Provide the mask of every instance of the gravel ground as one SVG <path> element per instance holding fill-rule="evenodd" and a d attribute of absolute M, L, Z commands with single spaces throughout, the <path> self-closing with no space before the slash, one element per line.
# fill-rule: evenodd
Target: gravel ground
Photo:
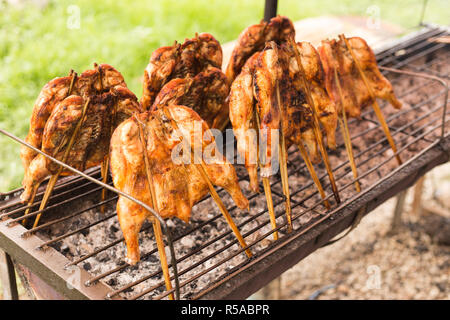
<path fill-rule="evenodd" d="M 264 291 L 260 291 L 255 297 L 276 298 L 277 287 L 282 290 L 278 293 L 280 299 L 450 299 L 450 164 L 445 164 L 427 174 L 423 191 L 423 201 L 428 205 L 433 205 L 439 208 L 439 215 L 425 211 L 418 215 L 413 215 L 411 211 L 412 196 L 413 192 L 409 189 L 402 218 L 402 226 L 394 233 L 390 232 L 393 211 L 396 199 L 391 199 L 364 218 L 358 227 L 345 238 L 330 246 L 320 249 L 283 274 L 280 281 L 275 280 Z M 261 295 L 271 289 L 272 295 Z"/>

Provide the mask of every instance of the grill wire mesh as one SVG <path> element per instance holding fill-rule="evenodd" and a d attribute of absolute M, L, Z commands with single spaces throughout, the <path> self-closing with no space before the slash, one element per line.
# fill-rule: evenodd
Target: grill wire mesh
<path fill-rule="evenodd" d="M 250 212 L 239 210 L 224 189 L 217 190 L 254 255 L 253 259 L 248 259 L 217 207 L 208 195 L 194 207 L 189 225 L 175 219 L 166 221 L 173 238 L 177 261 L 181 299 L 200 298 L 211 286 L 220 284 L 227 275 L 236 274 L 270 249 L 276 248 L 286 237 L 309 229 L 322 220 L 326 211 L 321 199 L 296 148 L 292 147 L 288 150 L 288 171 L 291 194 L 293 230 L 292 234 L 287 234 L 280 175 L 270 178 L 280 240 L 274 242 L 265 200 L 264 193 L 256 194 L 248 193 L 248 175 L 242 166 L 235 166 L 242 189 L 250 202 Z M 127 299 L 165 299 L 169 294 L 165 289 L 156 246 L 150 224 L 145 224 L 140 232 L 141 261 L 135 267 L 124 263 L 125 247 L 115 211 L 115 204 L 118 196 L 110 192 L 106 201 L 100 202 L 101 187 L 81 177 L 72 176 L 59 181 L 43 214 L 40 225 L 34 228 L 28 226 L 22 237 L 34 234 L 44 241 L 38 249 L 44 250 L 51 246 L 68 258 L 68 267 L 77 266 L 86 269 L 92 276 L 84 285 L 88 286 L 98 281 L 103 282 L 112 289 L 105 298 L 120 296 Z M 434 79 L 382 70 L 391 83 L 397 96 L 403 103 L 402 110 L 395 110 L 385 102 L 380 105 L 403 161 L 407 161 L 440 138 L 443 125 L 443 112 L 447 97 L 447 89 Z M 391 150 L 371 107 L 363 111 L 361 119 L 350 119 L 349 127 L 362 190 L 374 185 L 398 166 Z M 450 75 L 449 56 L 449 45 L 426 41 L 433 37 L 447 35 L 446 31 L 436 28 L 377 55 L 379 66 L 424 73 L 436 76 L 448 81 Z M 341 135 L 337 129 L 338 149 L 328 151 L 342 202 L 355 195 L 354 182 Z M 13 225 L 22 221 L 27 205 L 10 202 L 23 191 L 19 189 L 3 195 L 0 200 L 13 204 L 0 205 L 0 214 L 6 224 Z M 333 209 L 337 208 L 324 166 L 320 164 L 316 169 Z M 44 192 L 41 186 L 27 220 L 33 221 Z M 99 168 L 94 168 L 87 173 L 97 179 L 101 179 Z M 103 214 L 98 210 L 103 205 L 107 208 Z"/>

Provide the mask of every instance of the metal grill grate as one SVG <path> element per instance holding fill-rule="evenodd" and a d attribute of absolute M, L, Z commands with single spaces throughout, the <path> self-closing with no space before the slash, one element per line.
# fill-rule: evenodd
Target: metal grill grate
<path fill-rule="evenodd" d="M 284 202 L 280 176 L 271 177 L 271 185 L 280 239 L 274 243 L 271 239 L 272 231 L 263 194 L 246 194 L 250 202 L 250 213 L 240 212 L 223 189 L 217 189 L 254 254 L 253 259 L 248 259 L 209 196 L 205 198 L 193 208 L 192 219 L 188 225 L 175 220 L 168 222 L 176 255 L 180 297 L 196 299 L 206 297 L 219 287 L 226 286 L 229 280 L 264 262 L 264 259 L 328 219 L 332 219 L 338 209 L 349 205 L 367 191 L 377 187 L 398 167 L 389 146 L 371 107 L 363 112 L 361 120 L 351 119 L 349 125 L 362 191 L 358 196 L 353 186 L 354 182 L 342 139 L 335 151 L 329 151 L 330 159 L 342 201 L 338 208 L 334 200 L 323 164 L 318 166 L 318 173 L 332 207 L 330 212 L 325 209 L 304 164 L 295 148 L 289 149 L 288 163 L 289 181 L 291 192 L 293 232 L 287 234 L 284 212 Z M 140 233 L 142 253 L 140 263 L 133 267 L 121 261 L 125 254 L 122 235 L 119 229 L 115 209 L 116 195 L 110 193 L 108 200 L 99 203 L 102 187 L 82 177 L 71 177 L 60 180 L 55 188 L 47 208 L 42 211 L 43 217 L 39 226 L 35 228 L 23 229 L 21 242 L 28 242 L 27 238 L 36 236 L 41 239 L 36 249 L 43 250 L 51 246 L 67 258 L 66 268 L 77 266 L 86 269 L 91 276 L 78 288 L 81 292 L 87 287 L 101 281 L 110 289 L 107 295 L 98 298 L 157 299 L 166 298 L 170 292 L 166 292 L 150 225 L 144 225 Z M 448 92 L 446 82 L 436 77 L 449 79 L 449 45 L 428 42 L 429 38 L 448 34 L 444 29 L 434 28 L 377 55 L 379 65 L 386 68 L 381 70 L 391 82 L 398 97 L 404 104 L 402 111 L 395 111 L 385 103 L 381 106 L 405 166 L 409 165 L 419 155 L 434 146 L 447 136 L 445 130 L 445 117 Z M 24 212 L 29 207 L 18 202 L 21 188 L 2 195 L 0 199 L 0 217 L 5 220 L 2 224 L 12 226 L 22 221 Z M 243 192 L 248 191 L 248 176 L 243 168 L 236 167 Z M 37 210 L 43 193 L 40 189 L 31 208 Z M 100 179 L 100 170 L 96 168 L 87 172 L 93 178 Z M 103 204 L 110 209 L 100 215 L 99 208 Z M 32 218 L 41 212 L 35 211 L 27 215 L 28 220 Z M 413 71 L 399 73 L 397 69 Z M 67 250 L 69 244 L 77 248 Z"/>

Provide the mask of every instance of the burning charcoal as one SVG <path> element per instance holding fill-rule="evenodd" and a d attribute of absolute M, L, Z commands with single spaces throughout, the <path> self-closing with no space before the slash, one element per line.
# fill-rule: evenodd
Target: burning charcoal
<path fill-rule="evenodd" d="M 87 271 L 91 270 L 92 268 L 91 264 L 89 262 L 85 262 L 87 263 L 84 263 L 83 268 Z"/>

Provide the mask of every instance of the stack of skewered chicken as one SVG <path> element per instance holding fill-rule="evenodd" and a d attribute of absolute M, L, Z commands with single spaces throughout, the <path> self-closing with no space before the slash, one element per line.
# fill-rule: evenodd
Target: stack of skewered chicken
<path fill-rule="evenodd" d="M 229 193 L 239 208 L 247 209 L 249 204 L 241 191 L 234 168 L 222 154 L 215 154 L 216 161 L 206 163 L 202 156 L 204 151 L 216 147 L 210 128 L 223 130 L 230 120 L 237 140 L 238 153 L 243 157 L 250 177 L 250 190 L 259 192 L 258 165 L 266 197 L 274 239 L 278 237 L 269 179 L 274 173 L 274 164 L 279 163 L 285 200 L 287 225 L 292 228 L 286 149 L 293 144 L 297 146 L 326 207 L 331 207 L 313 165 L 324 161 L 336 203 L 341 201 L 325 147 L 336 148 L 335 133 L 339 123 L 356 182 L 355 187 L 360 191 L 347 123 L 347 117 L 360 117 L 362 109 L 372 104 L 394 151 L 395 147 L 375 98 L 388 99 L 396 109 L 402 106 L 395 97 L 391 85 L 379 72 L 373 52 L 363 39 L 340 36 L 339 40 L 325 40 L 317 50 L 307 42 L 295 42 L 295 31 L 292 23 L 287 17 L 277 16 L 269 21 L 250 26 L 242 32 L 226 69 L 226 74 L 222 73 L 222 50 L 218 41 L 209 33 L 198 34 L 182 43 L 160 48 L 153 52 L 144 74 L 143 94 L 140 101 L 128 90 L 121 74 L 111 66 L 102 64 L 77 76 L 73 71 L 69 76 L 52 80 L 44 87 L 35 104 L 26 141 L 46 153 L 80 170 L 101 164 L 104 182 L 109 166 L 116 188 L 147 204 L 164 218 L 177 217 L 188 223 L 192 207 L 209 192 L 250 258 L 251 252 L 213 186 L 221 186 Z M 127 247 L 127 261 L 134 265 L 139 259 L 138 232 L 147 218 L 152 222 L 167 289 L 172 289 L 159 222 L 151 213 L 129 199 L 119 196 L 117 212 Z M 67 175 L 60 166 L 24 146 L 21 156 L 25 170 L 23 201 L 33 202 L 39 184 L 51 174 L 45 195 L 47 199 L 59 175 Z M 183 144 L 182 157 L 185 161 L 175 161 L 173 154 Z M 248 134 L 255 128 L 257 135 Z M 199 134 L 201 143 L 195 143 Z M 43 200 L 40 210 L 46 205 Z"/>

